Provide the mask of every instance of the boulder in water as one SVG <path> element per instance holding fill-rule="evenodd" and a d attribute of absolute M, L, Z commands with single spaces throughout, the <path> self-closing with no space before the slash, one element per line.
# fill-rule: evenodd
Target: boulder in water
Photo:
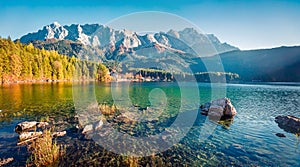
<path fill-rule="evenodd" d="M 49 124 L 48 122 L 43 122 L 29 121 L 31 122 L 26 121 L 24 122 L 22 122 L 16 125 L 15 130 L 15 132 L 20 134 L 21 133 L 30 129 L 32 129 L 36 127 L 40 128 L 44 128 L 50 125 Z"/>
<path fill-rule="evenodd" d="M 288 132 L 296 134 L 300 134 L 300 118 L 293 116 L 289 115 L 287 116 L 278 116 L 275 118 L 275 122 L 277 123 L 280 128 Z"/>
<path fill-rule="evenodd" d="M 207 115 L 210 117 L 220 119 L 233 118 L 236 114 L 237 113 L 235 108 L 232 104 L 229 98 L 220 98 L 204 104 L 200 106 L 201 112 L 201 114 L 206 115 Z"/>

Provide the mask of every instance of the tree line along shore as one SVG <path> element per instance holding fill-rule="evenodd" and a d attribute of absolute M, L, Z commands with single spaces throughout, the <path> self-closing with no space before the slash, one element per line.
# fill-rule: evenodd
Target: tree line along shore
<path fill-rule="evenodd" d="M 104 64 L 100 62 L 96 62 L 84 60 L 81 60 L 77 58 L 58 54 L 56 51 L 49 51 L 42 49 L 35 48 L 32 44 L 23 44 L 18 41 L 13 42 L 11 39 L 0 38 L 0 83 L 30 82 L 39 82 L 60 81 L 83 80 L 89 80 L 93 79 L 103 81 L 110 81 L 109 71 Z"/>

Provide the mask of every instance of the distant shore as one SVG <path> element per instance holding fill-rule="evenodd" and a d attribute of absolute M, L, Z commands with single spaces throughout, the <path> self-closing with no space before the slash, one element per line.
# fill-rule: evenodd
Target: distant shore
<path fill-rule="evenodd" d="M 176 82 L 176 80 L 174 81 L 160 81 L 154 80 L 156 81 L 141 80 L 137 80 L 123 79 L 115 81 L 105 81 L 107 82 L 100 81 L 93 79 L 87 79 L 75 80 L 71 80 L 67 79 L 69 80 L 30 80 L 12 81 L 8 82 L 0 83 L 0 86 L 4 85 L 19 84 L 40 84 L 55 83 L 59 83 L 78 82 L 101 82 L 105 83 L 116 82 L 121 82 L 119 83 L 126 82 L 138 83 L 147 82 Z M 253 85 L 272 85 L 285 86 L 283 85 L 290 86 L 300 86 L 300 82 L 288 82 L 290 81 L 284 82 L 263 82 L 251 81 L 253 82 L 245 81 L 235 81 L 219 82 L 199 81 L 196 82 L 199 83 L 212 83 L 219 84 L 217 83 L 224 84 L 243 84 L 248 85 L 246 84 Z M 193 82 L 187 80 L 182 82 Z"/>

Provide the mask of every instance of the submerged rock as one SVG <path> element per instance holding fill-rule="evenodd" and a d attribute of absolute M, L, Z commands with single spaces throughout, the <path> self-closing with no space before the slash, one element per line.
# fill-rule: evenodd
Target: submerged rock
<path fill-rule="evenodd" d="M 88 132 L 92 132 L 93 130 L 93 125 L 91 124 L 87 125 L 86 125 L 83 130 L 82 133 L 83 134 L 87 134 Z"/>
<path fill-rule="evenodd" d="M 86 134 L 90 133 L 94 131 L 100 130 L 102 128 L 103 124 L 104 124 L 102 120 L 99 121 L 93 124 L 89 124 L 84 127 L 82 131 L 82 134 Z"/>
<path fill-rule="evenodd" d="M 12 158 L 3 158 L 5 159 L 0 158 L 0 166 L 3 166 L 8 164 L 14 160 L 14 158 L 10 157 Z"/>
<path fill-rule="evenodd" d="M 276 133 L 276 136 L 281 137 L 287 137 L 282 133 Z"/>
<path fill-rule="evenodd" d="M 296 134 L 300 134 L 300 118 L 293 116 L 289 115 L 287 116 L 278 116 L 275 118 L 275 122 L 277 123 L 280 128 L 288 132 Z"/>
<path fill-rule="evenodd" d="M 94 129 L 97 130 L 101 129 L 103 125 L 104 124 L 102 120 L 100 120 L 100 121 L 96 123 Z"/>
<path fill-rule="evenodd" d="M 236 114 L 237 113 L 235 108 L 232 104 L 229 98 L 221 98 L 216 100 L 215 100 L 211 102 L 206 103 L 200 106 L 202 116 L 203 115 L 207 115 L 213 118 L 221 118 L 219 119 L 233 118 Z"/>

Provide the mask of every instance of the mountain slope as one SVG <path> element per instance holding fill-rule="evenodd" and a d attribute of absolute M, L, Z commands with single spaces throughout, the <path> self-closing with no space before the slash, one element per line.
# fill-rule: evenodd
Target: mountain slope
<path fill-rule="evenodd" d="M 296 46 L 294 47 L 282 47 L 270 49 L 266 49 L 243 51 L 234 51 L 221 54 L 217 56 L 208 57 L 200 59 L 195 59 L 196 63 L 190 66 L 195 71 L 201 71 L 206 70 L 202 62 L 204 61 L 210 64 L 217 62 L 220 57 L 225 71 L 239 74 L 240 80 L 245 81 L 263 81 L 267 82 L 278 81 L 285 81 L 300 82 L 300 46 Z"/>
<path fill-rule="evenodd" d="M 186 28 L 180 31 L 170 30 L 167 34 L 172 36 L 182 41 L 192 47 L 199 55 L 210 56 L 214 55 L 217 53 L 222 53 L 236 50 L 240 50 L 238 48 L 230 45 L 226 43 L 221 43 L 217 37 L 212 34 L 202 34 L 196 31 L 195 29 L 191 28 Z"/>
<path fill-rule="evenodd" d="M 70 57 L 74 56 L 77 58 L 79 58 L 85 60 L 96 60 L 103 59 L 103 54 L 102 50 L 96 48 L 90 47 L 92 46 L 85 45 L 77 41 L 78 42 L 76 42 L 69 40 L 59 40 L 54 38 L 52 39 L 48 39 L 43 41 L 37 40 L 38 41 L 33 41 L 32 43 L 35 47 L 40 49 L 44 48 L 46 50 L 54 50 L 58 52 L 60 54 L 66 55 Z"/>

